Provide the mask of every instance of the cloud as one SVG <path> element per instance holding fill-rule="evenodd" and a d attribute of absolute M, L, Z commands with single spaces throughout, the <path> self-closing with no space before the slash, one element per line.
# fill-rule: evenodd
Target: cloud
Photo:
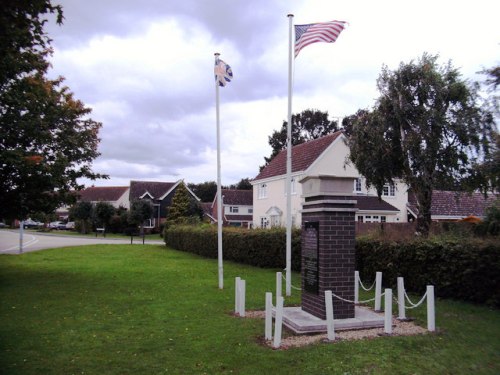
<path fill-rule="evenodd" d="M 400 62 L 418 58 L 426 51 L 440 54 L 442 64 L 450 58 L 468 79 L 484 67 L 491 67 L 498 59 L 497 6 L 485 0 L 477 0 L 474 5 L 445 1 L 424 0 L 410 7 L 396 0 L 346 2 L 334 3 L 329 0 L 268 1 L 262 0 L 243 2 L 231 0 L 200 1 L 196 0 L 173 1 L 151 0 L 139 3 L 134 0 L 84 1 L 60 0 L 66 16 L 62 28 L 49 23 L 48 31 L 53 40 L 52 75 L 62 75 L 77 98 L 93 109 L 92 118 L 103 123 L 100 147 L 101 156 L 94 162 L 94 170 L 111 175 L 111 180 L 97 182 L 104 185 L 128 184 L 131 179 L 170 181 L 184 178 L 189 182 L 216 180 L 215 91 L 213 74 L 214 52 L 221 52 L 221 58 L 233 68 L 234 80 L 220 91 L 222 178 L 224 184 L 234 183 L 245 177 L 254 177 L 271 151 L 267 138 L 287 118 L 288 66 L 288 13 L 295 13 L 294 23 L 320 22 L 335 19 L 347 20 L 350 24 L 334 45 L 314 44 L 304 49 L 295 61 L 293 77 L 293 114 L 311 108 L 328 111 L 332 118 L 353 114 L 359 109 L 371 107 L 377 97 L 376 80 L 384 64 L 396 70 Z"/>

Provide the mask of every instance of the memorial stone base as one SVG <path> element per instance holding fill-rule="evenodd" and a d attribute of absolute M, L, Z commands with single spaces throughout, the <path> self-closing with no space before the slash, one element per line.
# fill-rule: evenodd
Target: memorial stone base
<path fill-rule="evenodd" d="M 356 201 L 354 196 L 340 194 L 348 188 L 352 192 L 352 179 L 338 179 L 330 177 L 320 177 L 311 182 L 309 177 L 302 181 L 305 200 L 302 211 L 302 296 L 301 307 L 304 311 L 322 319 L 326 319 L 325 298 L 324 291 L 331 290 L 333 294 L 349 301 L 354 301 L 355 242 L 355 223 Z M 346 319 L 355 317 L 355 307 L 353 303 L 345 302 L 333 296 L 334 315 L 335 319 Z"/>

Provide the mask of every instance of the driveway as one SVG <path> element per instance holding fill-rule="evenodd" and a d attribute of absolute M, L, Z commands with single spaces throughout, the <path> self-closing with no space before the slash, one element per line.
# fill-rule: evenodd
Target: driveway
<path fill-rule="evenodd" d="M 23 252 L 30 252 L 53 248 L 77 246 L 95 244 L 130 244 L 130 239 L 114 239 L 99 237 L 95 238 L 85 237 L 77 237 L 70 235 L 60 235 L 52 233 L 48 234 L 29 231 L 24 231 L 23 238 Z M 0 254 L 20 254 L 20 235 L 18 230 L 0 230 Z M 154 240 L 146 240 L 144 244 L 159 245 L 163 245 L 165 242 Z M 142 244 L 142 239 L 138 237 L 133 237 L 133 244 Z"/>

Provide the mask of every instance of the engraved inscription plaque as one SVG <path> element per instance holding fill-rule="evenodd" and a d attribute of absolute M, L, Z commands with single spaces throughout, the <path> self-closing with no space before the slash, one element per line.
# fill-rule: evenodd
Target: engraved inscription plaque
<path fill-rule="evenodd" d="M 306 222 L 304 225 L 306 230 L 301 234 L 304 236 L 303 247 L 302 251 L 304 272 L 303 271 L 304 283 L 304 290 L 310 293 L 318 294 L 319 290 L 319 267 L 318 263 L 319 231 L 319 222 Z"/>

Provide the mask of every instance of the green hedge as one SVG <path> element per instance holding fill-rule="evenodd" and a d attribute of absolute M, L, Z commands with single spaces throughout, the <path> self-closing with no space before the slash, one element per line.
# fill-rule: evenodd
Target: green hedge
<path fill-rule="evenodd" d="M 481 303 L 486 303 L 500 307 L 500 245 L 498 241 L 471 240 L 421 240 L 398 242 L 391 242 L 359 237 L 356 242 L 356 268 L 367 282 L 372 282 L 377 271 L 383 272 L 383 283 L 385 287 L 396 288 L 397 277 L 404 277 L 406 291 L 424 294 L 426 285 L 434 285 L 436 295 L 440 297 L 452 298 Z M 223 253 L 224 259 L 259 267 L 283 269 L 285 265 L 286 232 L 284 228 L 247 230 L 236 228 L 223 228 Z M 164 240 L 169 247 L 211 258 L 217 258 L 217 228 L 213 226 L 175 226 L 165 231 Z M 296 229 L 292 233 L 292 269 L 300 272 L 300 230 Z"/>
<path fill-rule="evenodd" d="M 223 259 L 265 268 L 277 268 L 284 269 L 286 265 L 286 232 L 284 228 L 246 230 L 248 229 L 223 227 Z M 211 258 L 217 258 L 218 253 L 217 244 L 217 226 L 174 226 L 164 231 L 164 239 L 167 246 Z M 294 229 L 292 233 L 292 269 L 300 272 L 300 230 Z"/>
<path fill-rule="evenodd" d="M 404 277 L 405 290 L 424 294 L 426 285 L 434 285 L 437 296 L 493 305 L 500 307 L 500 246 L 498 241 L 463 240 L 420 240 L 400 242 L 387 242 L 370 239 L 356 239 L 356 265 L 362 278 L 374 280 L 376 271 L 383 272 L 383 284 L 387 287 L 396 288 L 397 277 Z"/>

